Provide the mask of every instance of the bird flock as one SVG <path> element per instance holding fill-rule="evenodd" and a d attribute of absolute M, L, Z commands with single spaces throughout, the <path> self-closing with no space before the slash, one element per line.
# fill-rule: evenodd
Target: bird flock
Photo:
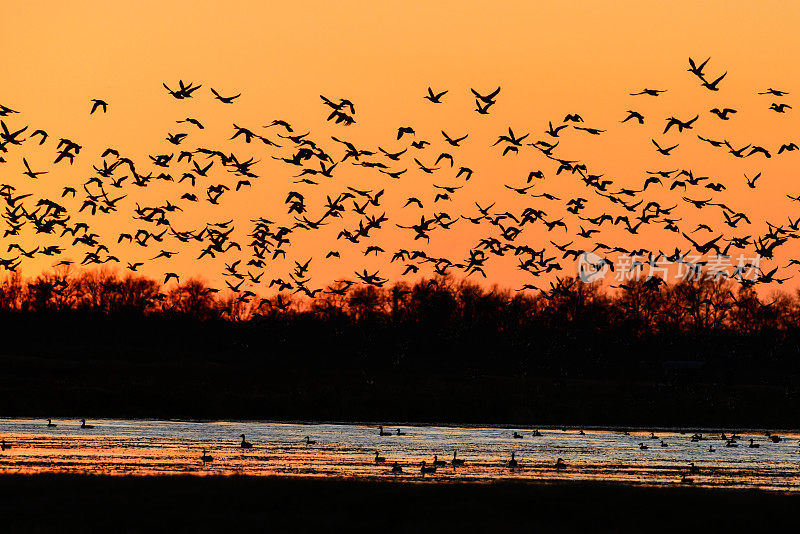
<path fill-rule="evenodd" d="M 722 454 L 715 445 L 724 449 L 737 448 L 759 449 L 781 443 L 785 445 L 792 443 L 793 439 L 768 431 L 751 433 L 749 437 L 744 437 L 735 432 L 695 432 L 688 436 L 682 431 L 659 436 L 654 432 L 636 431 L 621 429 L 606 432 L 621 436 L 621 447 L 626 448 L 637 448 L 642 451 L 665 449 L 672 447 L 686 448 L 688 443 L 696 444 L 691 447 L 692 454 L 717 453 Z M 436 473 L 438 468 L 449 467 L 454 468 L 486 466 L 485 460 L 458 457 L 458 450 L 453 450 L 451 459 L 445 460 L 434 454 L 432 461 L 422 460 L 410 460 L 406 457 L 390 460 L 378 450 L 373 450 L 370 462 L 376 465 L 389 467 L 387 474 L 395 475 L 405 473 L 404 468 L 411 468 L 423 475 Z M 522 444 L 527 442 L 536 443 L 545 435 L 541 430 L 530 430 L 506 432 L 502 430 L 493 440 L 501 438 Z M 588 435 L 583 429 L 563 427 L 547 429 L 547 437 L 564 436 L 583 440 Z M 385 437 L 388 443 L 399 443 L 391 438 L 402 438 L 415 433 L 397 428 L 390 430 L 378 425 L 376 434 L 382 443 Z M 238 434 L 236 448 L 246 452 L 264 448 L 266 444 L 254 443 L 247 440 L 246 434 Z M 516 458 L 516 452 L 512 451 L 509 459 L 500 464 L 513 472 L 528 467 Z M 332 444 L 318 441 L 307 435 L 299 442 L 310 448 L 328 449 Z M 702 473 L 702 469 L 692 461 L 688 465 L 688 470 L 681 475 L 680 483 L 694 483 L 687 475 Z M 209 446 L 203 446 L 199 460 L 204 467 L 216 460 Z M 580 466 L 571 466 L 559 456 L 550 467 L 559 472 Z M 93 431 L 97 427 L 81 418 L 78 428 L 82 431 Z M 2 452 L 14 448 L 14 444 L 3 439 L 0 448 Z M 57 423 L 48 418 L 45 425 L 48 429 L 58 427 Z M 705 474 L 714 475 L 717 469 L 710 466 Z"/>
<path fill-rule="evenodd" d="M 766 221 L 762 232 L 745 207 L 722 202 L 718 196 L 731 187 L 756 189 L 766 177 L 760 172 L 722 181 L 669 163 L 682 146 L 692 143 L 726 153 L 732 159 L 785 158 L 799 146 L 790 140 L 773 147 L 703 134 L 702 125 L 722 125 L 735 120 L 739 110 L 721 104 L 713 108 L 663 117 L 647 112 L 648 102 L 668 92 L 669 88 L 631 90 L 629 110 L 620 110 L 617 123 L 587 126 L 581 114 L 573 113 L 523 129 L 503 125 L 492 143 L 442 124 L 435 132 L 408 123 L 392 126 L 392 138 L 368 145 L 349 136 L 361 120 L 353 100 L 320 96 L 320 116 L 337 134 L 317 137 L 278 117 L 256 128 L 236 123 L 213 145 L 193 141 L 208 121 L 181 113 L 179 100 L 210 98 L 220 106 L 236 106 L 243 95 L 203 89 L 204 83 L 163 83 L 165 99 L 175 99 L 175 128 L 158 139 L 169 147 L 138 159 L 113 146 L 88 155 L 80 142 L 25 122 L 25 113 L 0 104 L 0 194 L 4 202 L 0 267 L 13 272 L 28 262 L 47 257 L 54 267 L 118 264 L 131 272 L 145 267 L 161 275 L 164 286 L 192 275 L 169 267 L 177 255 L 195 264 L 214 260 L 226 285 L 209 291 L 230 290 L 241 302 L 250 302 L 266 291 L 290 292 L 314 299 L 322 293 L 344 294 L 354 283 L 381 287 L 393 277 L 383 272 L 398 262 L 400 277 L 427 274 L 490 278 L 492 260 L 505 257 L 528 279 L 518 290 L 541 290 L 543 280 L 574 273 L 572 264 L 587 251 L 596 254 L 596 267 L 614 266 L 614 254 L 637 258 L 626 269 L 671 262 L 699 271 L 710 262 L 693 254 L 730 258 L 744 251 L 760 259 L 737 264 L 723 275 L 745 286 L 785 282 L 794 274 L 785 270 L 800 264 L 796 258 L 784 266 L 775 262 L 779 249 L 800 235 L 800 219 Z M 636 129 L 652 123 L 664 123 L 662 135 L 650 139 L 659 168 L 643 171 L 635 188 L 590 167 L 590 162 L 561 150 L 562 139 L 580 136 L 584 144 L 614 128 Z M 501 176 L 469 166 L 468 159 L 482 148 L 498 159 L 524 158 L 530 170 L 519 176 Z M 216 218 L 221 205 L 257 205 L 262 188 L 272 198 L 279 191 L 284 206 L 253 218 Z M 699 62 L 689 59 L 687 72 L 698 81 L 698 91 L 724 95 L 727 72 L 711 74 L 710 58 Z M 338 263 L 346 254 L 364 266 L 326 285 L 311 276 L 321 265 Z M 776 116 L 791 113 L 787 90 L 754 88 L 765 104 L 759 112 Z M 453 227 L 472 239 L 461 257 L 441 255 L 431 245 L 432 238 L 446 241 Z M 504 95 L 500 87 L 489 91 L 470 89 L 476 107 L 462 112 L 490 116 Z M 665 252 L 649 243 L 621 247 L 620 235 L 643 241 L 639 233 L 645 229 L 676 239 L 679 245 Z M 418 98 L 428 106 L 448 106 L 453 89 L 426 87 Z M 98 98 L 88 101 L 90 120 L 112 113 L 114 104 Z M 580 192 L 570 198 L 551 191 L 567 181 Z M 280 166 L 282 176 L 266 176 L 258 169 L 267 162 Z M 89 173 L 78 179 L 61 178 L 75 165 Z M 315 254 L 294 245 L 305 238 L 314 244 Z M 368 186 L 354 179 L 356 170 L 369 176 Z M 787 194 L 782 199 L 790 208 L 800 197 Z M 53 162 L 47 166 L 33 163 L 46 157 Z"/>

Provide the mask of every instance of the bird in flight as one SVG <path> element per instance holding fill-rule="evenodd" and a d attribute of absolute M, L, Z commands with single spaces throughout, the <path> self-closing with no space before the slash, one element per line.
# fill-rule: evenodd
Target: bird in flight
<path fill-rule="evenodd" d="M 729 120 L 728 114 L 735 114 L 737 111 L 731 108 L 724 108 L 721 110 L 718 108 L 714 108 L 709 111 L 718 116 L 722 120 Z"/>
<path fill-rule="evenodd" d="M 689 56 L 689 61 L 690 67 L 687 71 L 692 73 L 697 76 L 701 79 L 703 79 L 703 69 L 710 59 L 710 57 L 703 61 L 699 66 L 695 64 L 694 60 Z"/>
<path fill-rule="evenodd" d="M 233 101 L 237 98 L 241 96 L 241 93 L 234 95 L 235 96 L 225 97 L 221 96 L 214 88 L 210 88 L 211 91 L 214 95 L 216 99 L 224 103 L 229 104 L 233 103 Z"/>
<path fill-rule="evenodd" d="M 187 122 L 194 125 L 200 129 L 204 129 L 204 127 L 200 121 L 196 119 L 189 117 L 185 118 L 187 119 L 175 121 L 177 122 L 175 123 L 183 123 Z"/>
<path fill-rule="evenodd" d="M 790 109 L 793 107 L 785 103 L 778 104 L 773 102 L 770 107 L 769 109 L 777 112 L 778 113 L 785 113 L 785 109 Z"/>
<path fill-rule="evenodd" d="M 25 175 L 31 177 L 29 178 L 36 179 L 39 175 L 46 174 L 47 174 L 47 171 L 43 171 L 37 172 L 32 171 L 26 159 L 26 158 L 23 157 L 23 162 L 26 169 Z"/>
<path fill-rule="evenodd" d="M 644 123 L 644 116 L 638 112 L 631 110 L 627 110 L 628 116 L 620 122 L 624 123 L 632 119 L 636 119 L 640 125 Z"/>
<path fill-rule="evenodd" d="M 607 131 L 605 130 L 594 128 L 589 128 L 577 126 L 574 126 L 575 129 L 584 131 L 592 135 L 598 135 L 601 133 Z"/>
<path fill-rule="evenodd" d="M 495 91 L 492 92 L 487 95 L 483 95 L 479 93 L 474 89 L 471 88 L 471 92 L 475 95 L 476 99 L 480 100 L 486 104 L 490 104 L 490 105 L 495 103 L 495 98 L 499 93 L 502 87 L 498 87 Z"/>
<path fill-rule="evenodd" d="M 428 94 L 423 97 L 423 98 L 428 100 L 433 103 L 441 103 L 441 98 L 449 91 L 447 90 L 437 93 L 434 92 L 431 87 L 427 87 Z"/>
<path fill-rule="evenodd" d="M 681 121 L 674 117 L 669 117 L 667 120 L 667 124 L 663 133 L 667 133 L 668 130 L 673 126 L 677 126 L 680 133 L 685 129 L 692 129 L 693 123 L 699 118 L 699 114 L 696 117 L 685 122 Z"/>
<path fill-rule="evenodd" d="M 757 93 L 760 95 L 765 95 L 769 94 L 774 96 L 781 97 L 788 95 L 789 93 L 781 90 L 777 90 L 772 88 L 768 88 L 766 91 Z"/>
<path fill-rule="evenodd" d="M 758 178 L 761 177 L 761 172 L 757 173 L 752 179 L 750 178 L 745 175 L 748 187 L 752 189 L 755 189 L 755 183 Z"/>
<path fill-rule="evenodd" d="M 166 88 L 170 95 L 177 99 L 183 99 L 192 97 L 192 93 L 203 86 L 201 85 L 194 86 L 192 82 L 185 86 L 183 81 L 179 79 L 179 88 L 176 92 L 171 89 L 164 83 L 161 84 Z"/>
<path fill-rule="evenodd" d="M 666 92 L 666 90 L 648 89 L 646 88 L 641 91 L 637 93 L 630 93 L 631 96 L 647 95 L 652 96 L 657 96 L 662 93 Z"/>
<path fill-rule="evenodd" d="M 102 107 L 103 114 L 104 113 L 106 113 L 108 104 L 104 100 L 98 99 L 93 99 L 91 100 L 92 104 L 92 107 L 90 113 L 90 115 L 95 113 L 95 112 L 98 108 Z"/>
<path fill-rule="evenodd" d="M 20 113 L 19 112 L 12 109 L 3 105 L 0 105 L 0 116 L 4 117 L 9 115 L 10 114 Z"/>
<path fill-rule="evenodd" d="M 460 145 L 459 143 L 468 137 L 468 134 L 465 135 L 461 137 L 455 138 L 451 138 L 443 129 L 441 132 L 446 142 L 452 146 L 457 147 L 461 146 Z"/>
<path fill-rule="evenodd" d="M 662 155 L 669 156 L 671 151 L 679 146 L 677 144 L 671 147 L 667 148 L 662 148 L 656 141 L 651 139 L 652 143 L 656 146 L 658 152 L 662 154 Z"/>
<path fill-rule="evenodd" d="M 712 91 L 718 91 L 718 85 L 722 79 L 724 79 L 728 72 L 726 72 L 717 78 L 713 82 L 709 82 L 703 78 L 701 78 L 703 81 L 702 86 Z"/>

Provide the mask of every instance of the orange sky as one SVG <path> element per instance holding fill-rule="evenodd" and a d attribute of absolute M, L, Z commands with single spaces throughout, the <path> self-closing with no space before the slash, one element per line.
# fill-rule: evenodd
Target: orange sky
<path fill-rule="evenodd" d="M 634 248 L 689 250 L 685 239 L 652 223 L 635 237 L 604 224 L 603 233 L 588 240 L 574 236 L 581 221 L 565 211 L 565 201 L 578 195 L 590 200 L 582 216 L 624 212 L 582 185 L 577 174 L 555 174 L 557 165 L 530 147 L 503 158 L 501 145 L 490 146 L 509 126 L 518 134 L 531 133 L 526 142 L 544 139 L 548 121 L 560 124 L 566 113 L 580 113 L 587 126 L 608 130 L 600 136 L 565 128 L 556 156 L 585 162 L 591 172 L 615 180 L 610 189 L 641 188 L 648 170 L 687 169 L 728 187 L 719 194 L 699 186 L 685 192 L 652 186 L 640 198 L 678 207 L 674 213 L 687 233 L 703 221 L 727 236 L 764 235 L 767 221 L 784 225 L 800 211 L 785 195 L 800 193 L 795 181 L 798 152 L 775 155 L 780 144 L 797 140 L 795 110 L 781 115 L 767 109 L 774 100 L 794 104 L 800 78 L 795 63 L 800 5 L 782 2 L 678 2 L 669 4 L 630 2 L 579 2 L 572 6 L 540 2 L 376 2 L 211 3 L 191 2 L 82 3 L 78 7 L 52 2 L 5 5 L 0 35 L 4 72 L 0 103 L 22 113 L 2 118 L 12 128 L 46 129 L 52 137 L 41 147 L 34 140 L 10 149 L 0 167 L 0 182 L 64 203 L 73 214 L 72 223 L 85 220 L 122 261 L 146 261 L 141 272 L 161 279 L 166 271 L 202 276 L 218 284 L 223 263 L 247 258 L 249 219 L 262 216 L 288 226 L 295 222 L 282 202 L 290 190 L 305 194 L 311 220 L 321 216 L 326 193 L 334 195 L 350 187 L 386 191 L 381 207 L 367 211 L 378 216 L 385 211 L 391 220 L 360 245 L 334 239 L 341 227 L 356 228 L 361 217 L 351 212 L 317 232 L 295 231 L 287 260 L 270 261 L 265 278 L 286 277 L 294 261 L 311 259 L 312 288 L 367 267 L 395 280 L 404 264 L 387 262 L 394 250 L 420 248 L 458 263 L 482 237 L 498 234 L 496 226 L 459 221 L 450 231 L 434 230 L 430 244 L 414 241 L 412 231 L 395 228 L 441 212 L 475 216 L 475 202 L 518 214 L 526 205 L 546 210 L 548 221 L 563 217 L 571 229 L 547 232 L 541 223 L 527 227 L 515 243 L 556 252 L 549 239 L 581 250 L 597 241 Z M 259 159 L 252 188 L 224 194 L 219 206 L 178 201 L 187 184 L 157 182 L 146 188 L 109 189 L 109 196 L 127 195 L 116 214 L 91 216 L 76 213 L 83 199 L 59 199 L 63 186 L 79 186 L 91 176 L 105 147 L 113 147 L 136 161 L 141 173 L 153 169 L 147 156 L 194 149 L 200 145 Z M 400 163 L 372 157 L 406 173 L 397 182 L 375 171 L 343 164 L 319 187 L 291 183 L 299 170 L 269 158 L 292 153 L 288 142 L 262 126 L 277 118 L 289 121 L 300 134 L 306 132 L 338 161 L 345 152 L 330 136 L 351 140 L 361 149 L 399 151 L 409 143 L 394 139 L 398 126 L 414 126 L 418 138 L 434 143 L 423 151 L 408 150 Z M 235 239 L 246 251 L 196 262 L 201 245 L 167 242 L 146 248 L 116 244 L 118 234 L 147 226 L 130 218 L 135 203 L 156 206 L 169 200 L 185 210 L 169 217 L 176 229 L 200 229 L 204 223 L 236 219 Z M 510 256 L 487 261 L 488 282 L 513 287 L 529 282 L 546 287 L 547 276 L 536 279 L 516 269 L 516 259 Z M 752 223 L 733 230 L 723 225 L 719 209 L 698 210 L 680 200 L 683 195 L 696 199 L 712 197 L 749 216 Z M 319 95 L 353 100 L 357 123 L 349 127 L 330 123 Z M 739 159 L 699 141 L 696 134 L 742 146 L 751 143 L 767 147 L 775 156 Z M 687 57 L 712 58 L 705 71 L 712 77 L 728 72 L 717 93 L 706 90 L 687 69 Z M 547 177 L 531 191 L 555 194 L 561 202 L 517 196 L 502 185 L 524 186 L 527 172 L 542 169 Z M 58 137 L 73 139 L 85 147 L 73 166 L 52 164 Z M 282 149 L 230 140 L 235 122 L 284 145 Z M 178 78 L 204 85 L 192 99 L 179 101 L 169 96 L 160 84 L 177 85 Z M 29 250 L 38 245 L 70 244 L 56 236 L 34 235 L 28 227 L 19 238 L 5 237 Z M 471 88 L 487 93 L 498 86 L 503 88 L 488 116 L 476 114 Z M 454 155 L 456 168 L 443 167 L 432 176 L 420 172 L 409 155 L 430 166 L 442 150 Z M 202 199 L 206 185 L 237 182 L 217 162 L 209 178 L 200 181 L 194 192 Z M 699 114 L 694 130 L 662 134 L 667 116 L 690 119 Z M 449 201 L 435 203 L 432 184 L 462 186 Z M 22 272 L 31 276 L 55 262 L 50 257 L 23 262 Z M 422 100 L 428 86 L 449 92 L 438 106 Z M 739 112 L 725 122 L 708 113 L 712 107 L 735 107 Z M 776 264 L 783 267 L 798 250 L 793 242 L 781 247 Z M 22 175 L 24 155 L 33 169 L 50 171 L 35 182 Z M 460 148 L 448 147 L 440 133 L 442 129 L 454 136 L 470 135 Z M 680 147 L 668 158 L 655 152 L 651 139 Z M 91 97 L 109 102 L 109 113 L 89 115 Z M 645 124 L 620 123 L 629 108 L 645 114 Z M 224 95 L 243 93 L 231 106 L 212 99 L 211 86 Z M 669 90 L 657 98 L 628 95 L 645 87 Z M 769 86 L 791 92 L 783 99 L 755 94 Z M 81 261 L 87 248 L 69 246 L 62 257 Z M 189 133 L 180 148 L 166 142 L 166 133 Z M 372 243 L 388 251 L 382 256 L 365 258 L 362 251 Z M 149 261 L 161 249 L 181 252 L 171 260 Z M 461 164 L 476 171 L 470 182 L 454 176 Z M 201 131 L 175 120 L 196 116 L 207 128 Z M 747 187 L 744 176 L 764 172 L 755 190 Z M 401 207 L 409 196 L 419 196 L 425 208 Z M 185 161 L 169 169 L 176 178 L 189 169 Z M 323 260 L 328 250 L 340 250 L 342 260 Z M 559 260 L 567 274 L 575 274 L 573 260 Z"/>

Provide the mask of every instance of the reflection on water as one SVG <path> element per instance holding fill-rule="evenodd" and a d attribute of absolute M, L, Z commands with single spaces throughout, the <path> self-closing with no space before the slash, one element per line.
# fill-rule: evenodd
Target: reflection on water
<path fill-rule="evenodd" d="M 114 474 L 227 474 L 421 479 L 420 464 L 424 459 L 430 466 L 435 456 L 448 463 L 423 477 L 439 481 L 514 479 L 549 480 L 590 479 L 645 484 L 669 484 L 688 483 L 705 486 L 752 487 L 788 491 L 798 490 L 800 451 L 797 433 L 781 434 L 777 443 L 762 433 L 743 433 L 732 447 L 717 433 L 705 433 L 702 440 L 692 439 L 692 434 L 673 431 L 645 432 L 602 430 L 543 430 L 536 436 L 532 429 L 439 427 L 401 427 L 406 435 L 381 436 L 377 427 L 356 425 L 217 422 L 210 423 L 138 420 L 95 420 L 91 429 L 80 429 L 80 422 L 59 420 L 50 428 L 44 420 L 0 419 L 0 436 L 9 447 L 0 453 L 0 473 L 68 472 Z M 455 450 L 466 464 L 454 467 L 450 464 Z M 240 448 L 241 433 L 255 446 L 251 449 Z M 518 462 L 517 470 L 506 466 L 513 451 Z M 404 468 L 400 475 L 390 473 L 394 461 Z M 563 458 L 567 468 L 555 469 L 556 458 Z M 201 459 L 203 449 L 214 459 L 206 464 Z M 374 462 L 376 451 L 387 460 L 382 465 Z M 305 436 L 317 443 L 306 445 Z M 514 431 L 524 436 L 515 440 Z M 393 434 L 397 427 L 388 428 Z"/>

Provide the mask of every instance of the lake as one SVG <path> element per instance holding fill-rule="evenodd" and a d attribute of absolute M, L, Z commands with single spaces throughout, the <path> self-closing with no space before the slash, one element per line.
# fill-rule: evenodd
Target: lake
<path fill-rule="evenodd" d="M 0 453 L 0 473 L 50 473 L 54 472 L 123 475 L 167 475 L 172 474 L 293 476 L 452 482 L 515 479 L 535 481 L 596 480 L 649 485 L 692 484 L 702 486 L 756 488 L 795 492 L 800 486 L 800 433 L 779 431 L 780 442 L 773 442 L 763 431 L 739 432 L 736 446 L 728 446 L 721 433 L 731 438 L 731 430 L 704 431 L 700 440 L 692 439 L 695 430 L 660 429 L 652 430 L 614 429 L 540 429 L 536 436 L 533 428 L 386 425 L 389 436 L 381 436 L 376 425 L 213 421 L 209 422 L 99 419 L 87 422 L 95 427 L 83 429 L 77 420 L 54 420 L 55 427 L 48 427 L 46 420 L 0 419 L 0 436 L 10 447 Z M 431 466 L 435 455 L 448 463 L 432 473 L 421 474 L 420 465 L 423 460 Z M 454 452 L 466 462 L 459 467 L 449 464 Z M 247 450 L 240 447 L 242 433 L 253 447 Z M 507 466 L 513 452 L 518 463 L 516 470 Z M 201 460 L 203 449 L 214 459 L 206 464 Z M 393 475 L 391 467 L 396 461 L 404 471 Z M 555 462 L 561 457 L 567 467 L 556 470 Z M 386 459 L 384 463 L 375 463 L 375 452 Z M 305 444 L 306 435 L 316 444 Z M 698 470 L 690 472 L 690 461 Z M 396 435 L 398 427 L 406 435 Z"/>

